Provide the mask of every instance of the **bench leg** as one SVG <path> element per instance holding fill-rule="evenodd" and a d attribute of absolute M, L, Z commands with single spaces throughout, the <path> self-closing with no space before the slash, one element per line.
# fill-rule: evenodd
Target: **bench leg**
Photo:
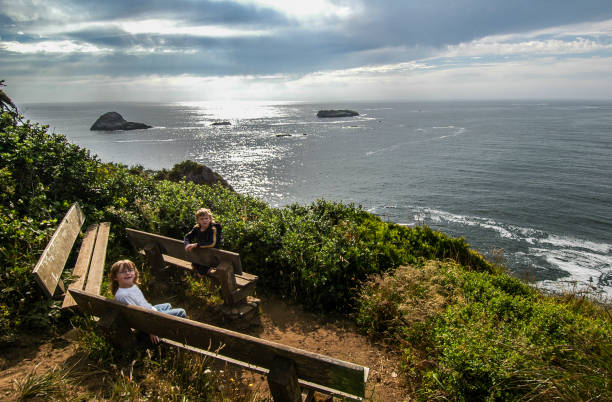
<path fill-rule="evenodd" d="M 268 383 L 272 397 L 275 402 L 301 402 L 302 400 L 301 389 L 298 382 L 294 361 L 285 357 L 275 356 L 272 366 L 268 375 Z"/>
<path fill-rule="evenodd" d="M 235 304 L 232 295 L 235 292 L 236 288 L 233 266 L 227 263 L 220 263 L 215 269 L 212 274 L 213 277 L 218 280 L 221 286 L 221 291 L 225 306 L 232 306 Z"/>
<path fill-rule="evenodd" d="M 133 348 L 136 344 L 136 339 L 130 327 L 115 309 L 102 316 L 97 325 L 104 330 L 111 343 L 116 347 L 122 350 L 127 350 Z"/>
<path fill-rule="evenodd" d="M 154 283 L 156 288 L 157 288 L 163 292 L 168 289 L 169 277 L 169 273 L 166 269 L 166 264 L 163 258 L 161 250 L 158 244 L 148 244 L 144 247 L 144 251 L 151 269 L 151 272 L 156 279 Z"/>

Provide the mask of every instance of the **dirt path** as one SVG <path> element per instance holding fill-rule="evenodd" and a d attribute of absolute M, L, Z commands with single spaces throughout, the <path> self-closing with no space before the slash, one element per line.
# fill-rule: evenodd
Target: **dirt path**
<path fill-rule="evenodd" d="M 402 377 L 399 358 L 388 350 L 372 343 L 358 333 L 354 325 L 348 320 L 338 317 L 325 317 L 305 312 L 299 307 L 275 298 L 262 298 L 261 307 L 262 314 L 248 329 L 241 331 L 251 335 L 298 348 L 307 350 L 369 367 L 370 371 L 366 391 L 367 400 L 376 401 L 399 401 L 411 399 Z M 73 356 L 76 350 L 75 343 L 61 339 L 56 341 L 25 347 L 17 347 L 0 352 L 0 399 L 5 400 L 12 399 L 12 385 L 14 380 L 22 377 L 34 370 L 39 374 L 55 367 L 60 367 L 68 362 Z M 266 380 L 262 376 L 245 373 L 255 381 L 260 390 L 259 394 L 264 397 L 269 397 Z"/>
<path fill-rule="evenodd" d="M 401 372 L 401 364 L 399 358 L 388 350 L 370 342 L 363 336 L 359 334 L 354 324 L 348 320 L 341 317 L 326 317 L 304 312 L 302 308 L 274 298 L 262 298 L 260 326 L 245 331 L 251 335 L 290 346 L 322 354 L 368 367 L 370 368 L 366 391 L 367 400 L 378 401 L 397 401 L 410 400 L 407 387 L 401 385 L 404 381 Z"/>

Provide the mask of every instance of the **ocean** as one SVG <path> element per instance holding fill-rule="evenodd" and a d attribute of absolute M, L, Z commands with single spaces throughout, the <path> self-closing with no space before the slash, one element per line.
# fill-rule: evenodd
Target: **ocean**
<path fill-rule="evenodd" d="M 356 204 L 388 221 L 406 225 L 426 225 L 455 237 L 463 236 L 472 247 L 487 256 L 502 256 L 510 273 L 546 289 L 583 289 L 610 299 L 612 292 L 612 102 L 502 101 L 494 102 L 436 102 L 307 104 L 298 102 L 81 103 L 21 104 L 18 109 L 27 119 L 49 125 L 49 131 L 64 134 L 72 142 L 89 149 L 102 160 L 155 169 L 168 168 L 187 159 L 200 162 L 221 174 L 237 191 L 255 196 L 276 207 L 294 203 L 307 204 L 319 198 Z M 88 129 L 103 112 L 117 111 L 127 120 L 153 125 L 153 129 L 122 132 L 93 132 Z M 320 119 L 315 116 L 320 109 L 352 109 L 361 114 L 352 118 Z M 231 122 L 231 126 L 211 126 L 220 119 Z"/>

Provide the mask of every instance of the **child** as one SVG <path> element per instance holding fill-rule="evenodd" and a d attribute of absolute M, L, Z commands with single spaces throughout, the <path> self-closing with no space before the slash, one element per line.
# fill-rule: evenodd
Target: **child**
<path fill-rule="evenodd" d="M 122 303 L 136 305 L 178 317 L 186 318 L 185 310 L 181 308 L 174 308 L 168 303 L 158 304 L 154 306 L 147 301 L 138 286 L 139 282 L 139 273 L 134 263 L 128 259 L 115 262 L 111 267 L 110 275 L 112 286 L 111 290 L 116 300 Z M 159 338 L 151 333 L 150 338 L 154 344 L 159 343 Z"/>
<path fill-rule="evenodd" d="M 214 222 L 214 218 L 210 209 L 205 208 L 201 208 L 196 211 L 196 225 L 185 235 L 184 239 L 185 251 L 192 252 L 198 247 L 205 248 L 219 248 L 221 244 L 222 238 L 221 226 Z M 200 274 L 208 273 L 209 268 L 196 263 L 192 263 L 193 268 Z"/>

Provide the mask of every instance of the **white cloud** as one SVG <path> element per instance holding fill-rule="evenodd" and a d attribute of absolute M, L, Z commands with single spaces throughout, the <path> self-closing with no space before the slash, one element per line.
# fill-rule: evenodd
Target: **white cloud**
<path fill-rule="evenodd" d="M 490 55 L 494 56 L 503 55 L 534 55 L 557 54 L 572 54 L 589 53 L 599 51 L 612 49 L 612 44 L 605 44 L 589 39 L 579 37 L 573 40 L 567 41 L 557 39 L 539 40 L 532 40 L 517 42 L 500 42 L 496 41 L 492 38 L 486 38 L 447 47 L 447 50 L 438 55 L 440 57 L 464 57 Z"/>
<path fill-rule="evenodd" d="M 74 41 L 64 40 L 62 41 L 44 41 L 29 43 L 23 43 L 12 41 L 0 42 L 0 48 L 7 51 L 25 54 L 40 53 L 103 53 L 110 52 L 111 49 L 100 47 L 87 43 L 81 43 Z"/>
<path fill-rule="evenodd" d="M 348 6 L 341 6 L 325 0 L 310 0 L 306 1 L 302 0 L 234 0 L 235 2 L 243 4 L 250 4 L 258 6 L 271 8 L 291 17 L 302 19 L 311 19 L 319 17 L 336 17 L 345 19 L 351 16 L 355 10 Z"/>

